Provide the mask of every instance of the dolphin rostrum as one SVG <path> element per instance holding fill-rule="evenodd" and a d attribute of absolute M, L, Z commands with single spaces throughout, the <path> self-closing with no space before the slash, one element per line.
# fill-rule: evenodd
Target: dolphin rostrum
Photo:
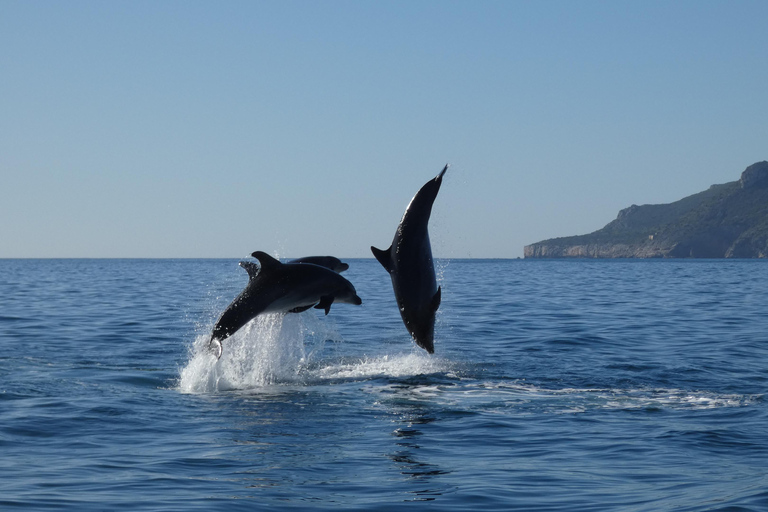
<path fill-rule="evenodd" d="M 441 288 L 437 286 L 428 231 L 428 223 L 434 201 L 438 194 L 447 166 L 432 180 L 426 183 L 411 200 L 400 222 L 391 245 L 386 251 L 372 246 L 371 250 L 376 258 L 390 274 L 396 299 L 404 324 L 418 346 L 424 348 L 429 354 L 434 353 L 434 329 L 435 315 L 441 301 Z"/>
<path fill-rule="evenodd" d="M 279 312 L 283 313 L 304 311 L 312 307 L 325 310 L 327 316 L 333 302 L 361 305 L 362 301 L 351 283 L 337 273 L 327 268 L 312 264 L 284 264 L 264 252 L 258 251 L 251 254 L 258 260 L 260 265 L 245 261 L 239 263 L 249 273 L 249 281 L 244 290 L 235 298 L 218 319 L 212 333 L 209 346 L 220 358 L 222 353 L 222 341 L 232 335 L 256 316 L 264 313 Z"/>
<path fill-rule="evenodd" d="M 348 264 L 340 261 L 338 258 L 331 256 L 309 256 L 288 261 L 287 263 L 293 264 L 298 263 L 306 263 L 313 264 L 328 268 L 338 273 L 341 273 L 349 268 Z"/>

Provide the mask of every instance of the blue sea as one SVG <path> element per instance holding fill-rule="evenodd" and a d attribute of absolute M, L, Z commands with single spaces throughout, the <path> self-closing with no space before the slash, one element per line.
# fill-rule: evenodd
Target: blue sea
<path fill-rule="evenodd" d="M 387 274 L 374 259 L 351 260 L 345 276 L 355 285 L 364 305 L 334 304 L 328 317 L 321 311 L 259 317 L 227 341 L 220 361 L 203 349 L 216 317 L 247 283 L 247 274 L 232 260 L 0 260 L 0 510 L 155 511 L 384 510 L 669 511 L 768 511 L 768 263 L 764 261 L 580 260 L 438 260 L 437 269 L 442 292 L 433 356 L 414 346 L 401 322 Z"/>

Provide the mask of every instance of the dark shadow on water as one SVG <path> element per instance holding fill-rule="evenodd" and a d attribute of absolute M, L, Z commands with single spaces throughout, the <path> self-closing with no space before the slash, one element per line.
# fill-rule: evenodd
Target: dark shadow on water
<path fill-rule="evenodd" d="M 393 431 L 392 435 L 395 439 L 395 450 L 386 456 L 397 466 L 400 473 L 410 485 L 418 485 L 418 489 L 406 491 L 413 497 L 404 501 L 434 501 L 443 495 L 444 491 L 441 487 L 438 477 L 451 473 L 438 465 L 427 460 L 427 456 L 424 452 L 424 447 L 432 443 L 426 427 L 438 421 L 437 417 L 429 412 L 429 407 L 422 404 L 413 404 L 405 405 L 401 404 L 394 412 L 399 413 L 401 425 Z"/>

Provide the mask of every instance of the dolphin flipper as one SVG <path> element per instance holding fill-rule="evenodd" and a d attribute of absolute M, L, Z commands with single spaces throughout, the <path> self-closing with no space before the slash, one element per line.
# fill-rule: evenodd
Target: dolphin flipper
<path fill-rule="evenodd" d="M 432 299 L 431 307 L 433 312 L 437 311 L 440 305 L 441 301 L 441 286 L 439 286 L 436 293 L 435 294 Z"/>
<path fill-rule="evenodd" d="M 326 315 L 328 315 L 332 304 L 334 300 L 334 296 L 327 295 L 326 296 L 322 296 L 320 302 L 314 307 L 317 309 L 324 309 Z"/>

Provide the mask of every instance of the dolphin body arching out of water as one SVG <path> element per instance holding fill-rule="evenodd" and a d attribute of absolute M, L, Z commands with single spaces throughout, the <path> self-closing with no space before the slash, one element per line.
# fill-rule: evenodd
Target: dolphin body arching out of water
<path fill-rule="evenodd" d="M 215 325 L 208 345 L 220 358 L 223 348 L 221 342 L 232 335 L 258 315 L 266 313 L 277 312 L 283 313 L 304 311 L 312 307 L 324 309 L 327 316 L 333 302 L 361 305 L 362 301 L 351 283 L 336 272 L 327 268 L 310 263 L 294 264 L 284 264 L 264 252 L 258 251 L 251 254 L 261 265 L 245 261 L 239 263 L 249 274 L 249 281 L 245 288 L 229 305 L 221 315 Z"/>
<path fill-rule="evenodd" d="M 348 270 L 349 266 L 348 264 L 341 261 L 337 258 L 332 256 L 309 256 L 288 261 L 287 263 L 291 264 L 306 263 L 313 264 L 328 268 L 338 273 Z"/>
<path fill-rule="evenodd" d="M 448 168 L 448 164 L 436 177 L 425 184 L 411 200 L 398 226 L 391 246 L 386 250 L 371 247 L 374 256 L 390 274 L 396 299 L 404 324 L 418 346 L 424 348 L 429 354 L 434 353 L 434 329 L 435 315 L 441 301 L 441 288 L 437 286 L 428 229 L 428 224 L 433 204 L 441 186 L 443 176 Z"/>

